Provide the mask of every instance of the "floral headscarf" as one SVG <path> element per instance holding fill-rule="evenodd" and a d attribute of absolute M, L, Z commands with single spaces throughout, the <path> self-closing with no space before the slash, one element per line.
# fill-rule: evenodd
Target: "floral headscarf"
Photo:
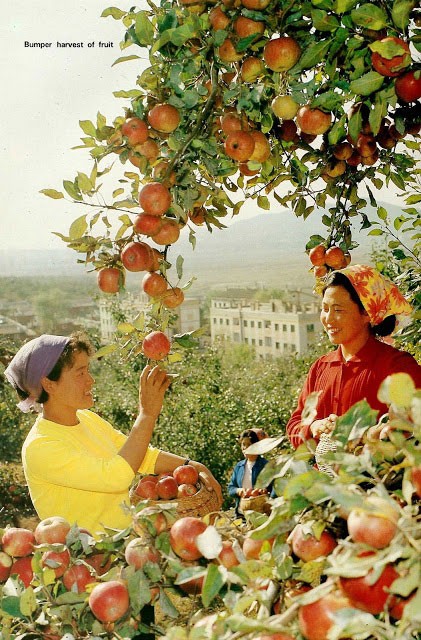
<path fill-rule="evenodd" d="M 396 315 L 396 325 L 395 330 L 409 323 L 409 317 L 413 311 L 412 307 L 399 290 L 395 284 L 378 272 L 375 268 L 364 265 L 353 265 L 340 270 L 349 280 L 353 286 L 370 319 L 371 327 L 380 324 L 387 316 Z"/>

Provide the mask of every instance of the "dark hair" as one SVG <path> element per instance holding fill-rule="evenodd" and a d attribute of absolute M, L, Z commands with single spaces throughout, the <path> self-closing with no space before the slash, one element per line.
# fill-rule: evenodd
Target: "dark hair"
<path fill-rule="evenodd" d="M 324 295 L 326 289 L 330 287 L 341 286 L 348 292 L 353 302 L 357 304 L 359 308 L 362 312 L 367 312 L 350 280 L 342 273 L 338 271 L 333 271 L 325 277 L 322 290 L 322 295 Z M 396 327 L 396 315 L 391 315 L 386 317 L 383 321 L 376 325 L 370 327 L 371 333 L 378 336 L 383 337 L 390 335 Z"/>
<path fill-rule="evenodd" d="M 74 362 L 76 354 L 83 352 L 90 356 L 94 353 L 94 349 L 88 337 L 85 333 L 79 331 L 71 334 L 70 339 L 53 368 L 46 377 L 53 381 L 58 381 L 64 368 L 71 367 Z M 39 404 L 45 403 L 48 399 L 48 393 L 43 389 L 38 399 Z"/>
<path fill-rule="evenodd" d="M 239 441 L 246 438 L 250 440 L 252 444 L 253 444 L 259 441 L 259 439 L 256 433 L 256 432 L 251 429 L 247 429 L 242 432 L 239 437 Z"/>

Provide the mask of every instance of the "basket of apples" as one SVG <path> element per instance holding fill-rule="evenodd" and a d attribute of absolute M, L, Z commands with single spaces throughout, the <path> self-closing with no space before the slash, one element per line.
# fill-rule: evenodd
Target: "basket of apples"
<path fill-rule="evenodd" d="M 190 464 L 186 463 L 177 467 L 172 473 L 166 473 L 158 475 L 143 475 L 130 492 L 131 503 L 135 505 L 140 501 L 147 500 L 152 504 L 157 504 L 164 502 L 175 503 L 177 515 L 181 517 L 189 516 L 200 517 L 219 510 L 221 505 L 215 491 L 207 487 L 196 468 Z"/>
<path fill-rule="evenodd" d="M 239 506 L 239 510 L 243 513 L 249 510 L 255 511 L 263 513 L 269 513 L 271 509 L 270 504 L 268 500 L 268 492 L 266 488 L 252 488 L 246 489 L 243 495 L 240 500 Z"/>

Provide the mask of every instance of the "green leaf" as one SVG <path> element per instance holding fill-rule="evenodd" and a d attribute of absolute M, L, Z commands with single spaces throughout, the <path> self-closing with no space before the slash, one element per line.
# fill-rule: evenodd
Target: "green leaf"
<path fill-rule="evenodd" d="M 165 592 L 164 589 L 160 588 L 159 603 L 160 608 L 163 614 L 168 617 L 175 618 L 179 617 L 180 613 L 176 608 L 173 603 Z"/>
<path fill-rule="evenodd" d="M 77 178 L 77 182 L 78 186 L 83 193 L 88 193 L 92 191 L 93 189 L 93 185 L 91 181 L 88 176 L 84 173 L 80 172 L 78 172 Z"/>
<path fill-rule="evenodd" d="M 319 42 L 314 42 L 309 45 L 303 53 L 294 69 L 301 70 L 314 67 L 324 59 L 329 50 L 332 40 L 328 39 L 329 40 L 323 40 Z"/>
<path fill-rule="evenodd" d="M 322 31 L 332 31 L 336 30 L 339 26 L 339 22 L 337 18 L 331 14 L 326 11 L 319 9 L 315 9 L 311 11 L 311 17 L 314 26 L 317 30 Z"/>
<path fill-rule="evenodd" d="M 74 240 L 79 239 L 84 235 L 88 227 L 87 221 L 87 217 L 88 216 L 84 215 L 74 220 L 69 229 L 69 236 L 70 240 Z"/>
<path fill-rule="evenodd" d="M 89 120 L 81 120 L 80 119 L 79 124 L 84 133 L 95 138 L 96 138 L 96 128 L 94 124 Z"/>
<path fill-rule="evenodd" d="M 154 34 L 154 30 L 153 26 L 148 17 L 148 13 L 145 11 L 139 11 L 136 15 L 135 26 L 135 30 L 136 36 L 141 46 L 149 46 L 153 44 Z"/>
<path fill-rule="evenodd" d="M 201 595 L 202 601 L 205 607 L 208 607 L 212 601 L 222 588 L 224 584 L 224 580 L 221 568 L 217 565 L 210 563 L 208 566 L 208 568 L 204 582 Z"/>
<path fill-rule="evenodd" d="M 387 24 L 387 14 L 382 8 L 370 3 L 366 3 L 361 5 L 356 9 L 351 12 L 351 18 L 354 24 L 368 29 L 377 30 L 383 29 Z"/>
<path fill-rule="evenodd" d="M 6 614 L 14 618 L 24 618 L 19 606 L 20 598 L 16 596 L 6 596 L 0 599 L 0 610 Z"/>
<path fill-rule="evenodd" d="M 112 67 L 123 62 L 129 61 L 134 59 L 138 59 L 141 57 L 137 55 L 128 55 L 130 56 L 126 56 L 120 57 L 113 62 Z"/>
<path fill-rule="evenodd" d="M 60 199 L 64 198 L 64 197 L 63 193 L 53 189 L 44 189 L 39 191 L 42 193 L 47 196 L 53 199 Z"/>
<path fill-rule="evenodd" d="M 355 80 L 350 83 L 350 91 L 357 95 L 365 96 L 369 95 L 374 92 L 379 90 L 383 83 L 385 78 L 380 74 L 374 71 L 370 71 L 359 78 Z"/>
<path fill-rule="evenodd" d="M 110 16 L 116 20 L 120 20 L 127 12 L 119 9 L 115 7 L 108 7 L 101 13 L 101 17 L 106 17 Z"/>
<path fill-rule="evenodd" d="M 367 429 L 376 424 L 378 411 L 371 409 L 365 398 L 354 405 L 342 416 L 338 420 L 334 430 L 332 436 L 344 444 L 351 440 L 360 440 Z"/>
<path fill-rule="evenodd" d="M 353 7 L 357 4 L 358 0 L 335 0 L 333 7 L 334 12 L 339 14 L 348 12 Z"/>
<path fill-rule="evenodd" d="M 117 349 L 117 345 L 115 344 L 109 344 L 103 347 L 102 347 L 95 352 L 92 357 L 94 359 L 99 359 L 108 355 L 115 352 Z"/>
<path fill-rule="evenodd" d="M 65 190 L 68 194 L 71 197 L 76 200 L 82 200 L 82 197 L 80 192 L 73 182 L 66 180 L 63 181 L 63 186 Z"/>
<path fill-rule="evenodd" d="M 392 11 L 392 20 L 396 27 L 402 31 L 406 31 L 409 21 L 409 17 L 412 10 L 416 5 L 416 0 L 396 0 L 393 4 Z"/>
<path fill-rule="evenodd" d="M 183 256 L 179 255 L 176 260 L 176 270 L 178 278 L 181 279 L 183 274 L 183 268 L 184 260 Z"/>
<path fill-rule="evenodd" d="M 260 196 L 257 197 L 257 203 L 259 207 L 265 210 L 270 210 L 270 203 L 268 198 L 269 197 L 260 195 Z"/>
<path fill-rule="evenodd" d="M 117 330 L 119 333 L 128 334 L 132 333 L 135 331 L 135 327 L 130 323 L 124 322 L 117 324 Z"/>

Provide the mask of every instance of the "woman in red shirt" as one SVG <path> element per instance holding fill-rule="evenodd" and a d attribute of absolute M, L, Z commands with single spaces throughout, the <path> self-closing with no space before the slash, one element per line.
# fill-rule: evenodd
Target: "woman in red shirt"
<path fill-rule="evenodd" d="M 412 356 L 378 339 L 391 335 L 413 310 L 395 285 L 370 266 L 356 265 L 329 274 L 324 285 L 321 315 L 321 322 L 332 344 L 338 345 L 337 349 L 320 358 L 311 366 L 297 405 L 286 427 L 292 445 L 296 448 L 304 441 L 310 438 L 318 440 L 323 433 L 329 434 L 333 431 L 337 417 L 343 415 L 349 408 L 362 399 L 366 399 L 371 407 L 379 411 L 380 415 L 388 411 L 388 407 L 379 401 L 377 395 L 380 384 L 389 375 L 400 372 L 408 373 L 413 379 L 416 387 L 421 387 L 421 368 Z M 302 425 L 301 416 L 307 398 L 311 392 L 319 392 L 316 419 L 309 425 Z"/>

